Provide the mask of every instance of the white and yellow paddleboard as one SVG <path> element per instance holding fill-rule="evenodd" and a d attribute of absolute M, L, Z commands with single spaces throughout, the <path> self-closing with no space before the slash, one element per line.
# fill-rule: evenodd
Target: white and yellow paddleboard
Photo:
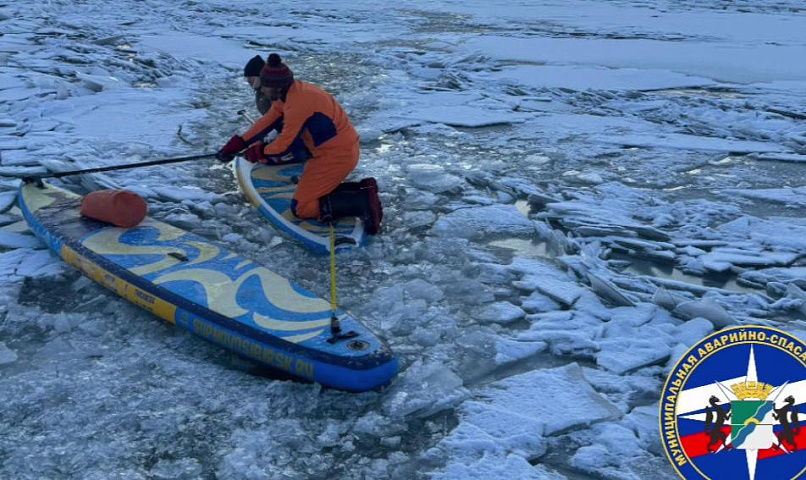
<path fill-rule="evenodd" d="M 140 225 L 130 228 L 120 228 L 80 216 L 81 196 L 47 184 L 27 183 L 20 188 L 19 197 L 20 207 L 29 226 L 58 255 L 90 278 L 133 303 L 168 321 L 253 360 L 300 378 L 347 391 L 365 391 L 387 384 L 397 374 L 397 361 L 386 344 L 357 320 L 341 310 L 335 311 L 343 333 L 352 332 L 351 336 L 334 337 L 330 327 L 331 311 L 329 303 L 274 272 L 191 233 L 147 217 Z"/>
<path fill-rule="evenodd" d="M 239 156 L 234 162 L 235 174 L 241 189 L 250 202 L 278 229 L 317 253 L 330 254 L 330 228 L 328 224 L 317 221 L 297 218 L 291 211 L 291 202 L 297 186 L 296 181 L 302 174 L 305 164 L 275 165 L 252 164 Z M 340 219 L 335 223 L 336 253 L 366 244 L 366 236 L 362 221 L 354 217 Z"/>

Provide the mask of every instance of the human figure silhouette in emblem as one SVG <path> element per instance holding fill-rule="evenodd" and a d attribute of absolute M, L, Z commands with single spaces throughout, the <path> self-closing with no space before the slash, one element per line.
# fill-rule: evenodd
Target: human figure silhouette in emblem
<path fill-rule="evenodd" d="M 727 449 L 732 449 L 732 445 L 726 443 L 727 439 L 727 434 L 722 430 L 731 415 L 727 408 L 719 405 L 720 399 L 715 396 L 711 396 L 709 400 L 710 406 L 706 407 L 705 432 L 710 438 L 707 448 L 710 453 L 715 453 L 723 446 Z"/>
<path fill-rule="evenodd" d="M 776 448 L 781 449 L 783 441 L 787 443 L 787 447 L 791 446 L 790 453 L 798 449 L 795 439 L 800 430 L 798 414 L 799 409 L 795 404 L 795 398 L 791 395 L 785 399 L 785 405 L 780 408 L 773 408 L 773 418 L 777 420 L 783 429 L 775 435 L 779 439 Z"/>

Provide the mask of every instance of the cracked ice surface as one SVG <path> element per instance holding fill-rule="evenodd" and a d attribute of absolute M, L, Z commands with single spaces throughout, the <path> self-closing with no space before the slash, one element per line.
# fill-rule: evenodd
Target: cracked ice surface
<path fill-rule="evenodd" d="M 575 1 L 559 2 L 321 2 L 308 10 L 293 2 L 273 1 L 269 17 L 262 2 L 112 0 L 85 4 L 59 0 L 42 3 L 8 2 L 0 6 L 0 174 L 20 176 L 211 152 L 248 125 L 236 112 L 254 102 L 241 77 L 243 63 L 253 55 L 279 51 L 298 77 L 334 92 L 361 133 L 362 160 L 352 178 L 377 177 L 385 210 L 384 232 L 365 249 L 339 258 L 339 302 L 387 339 L 401 361 L 401 375 L 387 390 L 353 395 L 280 379 L 158 320 L 99 287 L 41 248 L 14 206 L 17 179 L 0 175 L 0 405 L 0 478 L 415 478 L 654 479 L 677 478 L 658 444 L 657 400 L 666 373 L 690 345 L 724 325 L 767 324 L 801 336 L 806 330 L 804 159 L 806 155 L 806 46 L 801 2 L 672 2 L 662 8 L 643 2 Z M 243 200 L 228 169 L 210 159 L 167 166 L 65 178 L 59 183 L 81 194 L 101 188 L 129 188 L 148 198 L 150 214 L 250 257 L 322 296 L 328 295 L 328 265 L 274 230 Z"/>

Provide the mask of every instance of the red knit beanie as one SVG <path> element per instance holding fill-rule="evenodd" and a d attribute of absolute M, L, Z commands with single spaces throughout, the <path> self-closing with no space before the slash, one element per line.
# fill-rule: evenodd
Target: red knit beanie
<path fill-rule="evenodd" d="M 268 58 L 268 62 L 261 70 L 260 74 L 261 86 L 264 87 L 283 88 L 288 86 L 294 81 L 293 73 L 288 66 L 284 64 L 278 54 L 272 53 Z"/>

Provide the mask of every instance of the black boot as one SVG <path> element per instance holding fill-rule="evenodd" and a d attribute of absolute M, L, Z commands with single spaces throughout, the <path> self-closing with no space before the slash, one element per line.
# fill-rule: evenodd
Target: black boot
<path fill-rule="evenodd" d="M 383 213 L 381 204 L 378 195 L 377 184 L 374 178 L 367 178 L 358 183 L 358 188 L 355 187 L 356 182 L 347 182 L 341 185 L 331 193 L 320 198 L 320 220 L 327 223 L 347 216 L 357 216 L 363 220 L 367 234 L 374 235 L 380 231 Z"/>

